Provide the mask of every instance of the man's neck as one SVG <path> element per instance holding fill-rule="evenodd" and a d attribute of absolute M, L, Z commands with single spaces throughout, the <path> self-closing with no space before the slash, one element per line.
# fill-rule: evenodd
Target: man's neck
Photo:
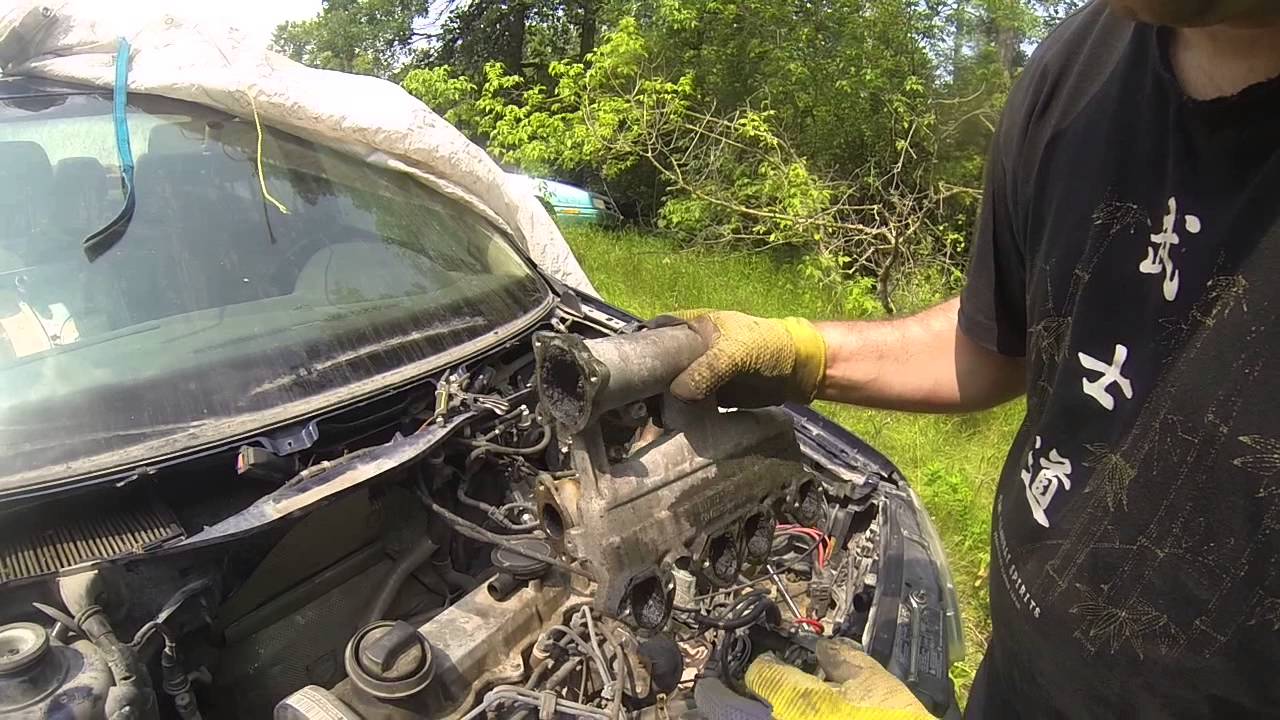
<path fill-rule="evenodd" d="M 1192 98 L 1203 100 L 1234 95 L 1249 86 L 1280 76 L 1280 23 L 1269 27 L 1239 27 L 1224 25 L 1194 28 L 1182 28 L 1175 30 L 1172 52 L 1173 67 L 1185 93 Z"/>

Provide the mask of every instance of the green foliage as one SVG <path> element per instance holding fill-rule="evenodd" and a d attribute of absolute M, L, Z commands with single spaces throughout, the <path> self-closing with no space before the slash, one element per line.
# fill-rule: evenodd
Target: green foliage
<path fill-rule="evenodd" d="M 411 45 L 416 38 L 413 28 L 413 21 L 422 3 L 417 0 L 324 0 L 321 14 L 309 20 L 285 23 L 278 27 L 274 36 L 275 45 L 284 53 L 305 64 L 352 73 L 391 77 L 411 51 Z"/>
<path fill-rule="evenodd" d="M 699 89 L 716 107 L 726 110 L 750 106 L 775 112 L 774 127 L 791 142 L 796 152 L 819 167 L 849 176 L 893 145 L 892 125 L 902 120 L 898 113 L 919 114 L 934 73 L 923 43 L 931 25 L 920 4 L 911 0 L 828 0 L 800 5 L 772 0 L 667 0 L 650 36 L 661 42 L 660 50 L 696 76 Z"/>
<path fill-rule="evenodd" d="M 427 106 L 435 110 L 451 123 L 458 127 L 469 128 L 475 127 L 475 97 L 477 93 L 476 85 L 467 78 L 455 74 L 452 68 L 446 65 L 412 70 L 407 73 L 401 83 L 406 90 L 423 101 Z"/>
<path fill-rule="evenodd" d="M 571 58 L 579 60 L 594 47 L 596 27 L 592 18 L 600 12 L 598 0 L 472 0 L 456 4 L 444 23 L 436 44 L 427 51 L 427 60 L 434 64 L 448 64 L 471 77 L 479 77 L 488 63 L 496 61 L 503 65 L 506 72 L 537 77 L 554 61 Z"/>
<path fill-rule="evenodd" d="M 480 140 L 498 160 L 538 173 L 569 173 L 588 167 L 599 169 L 606 177 L 617 174 L 636 162 L 634 144 L 654 123 L 643 104 L 675 109 L 687 102 L 691 92 L 687 78 L 670 81 L 640 75 L 647 56 L 645 42 L 638 32 L 635 20 L 625 19 L 594 54 L 591 65 L 569 61 L 551 62 L 547 69 L 550 87 L 507 72 L 501 63 L 488 63 L 476 83 L 443 67 L 414 70 L 407 73 L 402 86 Z"/>
<path fill-rule="evenodd" d="M 569 58 L 583 60 L 594 48 L 601 24 L 622 16 L 630 4 L 613 0 L 323 0 L 321 13 L 309 21 L 284 23 L 276 29 L 275 45 L 292 58 L 317 67 L 397 78 L 410 70 L 446 64 L 477 82 L 489 62 L 500 62 L 508 73 L 539 78 L 552 61 Z"/>
<path fill-rule="evenodd" d="M 985 413 L 953 417 L 902 414 L 821 403 L 818 409 L 855 432 L 893 460 L 911 482 L 940 530 L 961 600 L 969 655 L 951 670 L 962 698 L 966 695 L 991 633 L 987 589 L 990 523 L 995 481 L 1024 409 L 1019 402 Z M 566 236 L 603 297 L 643 318 L 676 308 L 699 307 L 737 309 L 764 316 L 796 315 L 832 319 L 876 319 L 883 315 L 864 283 L 862 303 L 813 284 L 798 265 L 760 253 L 724 253 L 703 248 L 683 249 L 664 236 L 634 232 L 609 232 L 582 227 L 566 229 Z M 916 300 L 923 304 L 950 293 L 947 287 L 934 286 L 931 293 L 917 290 Z M 932 286 L 937 280 L 922 276 L 918 284 Z"/>

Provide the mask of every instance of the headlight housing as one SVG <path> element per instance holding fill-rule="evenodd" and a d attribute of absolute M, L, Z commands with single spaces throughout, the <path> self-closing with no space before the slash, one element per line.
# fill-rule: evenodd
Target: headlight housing
<path fill-rule="evenodd" d="M 940 583 L 944 610 L 944 628 L 948 650 L 948 660 L 953 665 L 965 657 L 966 647 L 963 622 L 956 590 L 940 535 L 920 498 L 912 488 L 908 487 L 908 492 L 917 511 L 919 525 Z"/>

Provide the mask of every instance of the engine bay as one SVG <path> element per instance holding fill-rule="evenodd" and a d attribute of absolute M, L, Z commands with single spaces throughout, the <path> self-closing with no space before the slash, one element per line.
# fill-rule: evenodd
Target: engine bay
<path fill-rule="evenodd" d="M 217 452 L 142 471 L 111 487 L 27 504 L 0 515 L 0 710 L 4 717 L 145 718 L 675 717 L 770 716 L 743 683 L 747 666 L 763 653 L 816 674 L 815 641 L 839 636 L 868 647 L 888 623 L 881 663 L 904 646 L 891 629 L 908 626 L 908 667 L 897 670 L 947 683 L 942 588 L 912 599 L 880 591 L 885 535 L 910 491 L 874 466 L 836 460 L 783 409 L 735 410 L 677 401 L 664 394 L 671 379 L 702 347 L 684 326 L 616 333 L 607 319 L 564 315 L 485 357 L 353 408 Z"/>

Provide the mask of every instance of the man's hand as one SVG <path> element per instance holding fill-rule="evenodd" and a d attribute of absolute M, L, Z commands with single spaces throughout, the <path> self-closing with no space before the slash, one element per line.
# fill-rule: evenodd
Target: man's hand
<path fill-rule="evenodd" d="M 697 401 L 716 395 L 721 404 L 739 407 L 757 407 L 791 401 L 805 403 L 812 401 L 824 375 L 826 359 L 826 342 L 813 324 L 801 318 L 765 319 L 731 311 L 692 310 L 657 317 L 653 323 L 659 326 L 682 320 L 703 338 L 709 349 L 672 382 L 671 389 L 673 396 L 686 401 Z"/>
<path fill-rule="evenodd" d="M 754 660 L 747 670 L 745 683 L 752 692 L 770 704 L 775 720 L 928 720 L 933 717 L 902 682 L 864 653 L 851 641 L 841 638 L 822 638 L 817 641 L 817 659 L 826 677 L 826 682 L 766 655 Z"/>
<path fill-rule="evenodd" d="M 706 341 L 709 350 L 676 378 L 671 387 L 672 394 L 687 401 L 699 400 L 714 394 L 724 406 L 756 407 L 790 401 L 805 403 L 817 398 L 878 408 L 925 412 L 967 412 L 990 408 L 1025 392 L 1024 359 L 1002 355 L 969 339 L 957 327 L 958 300 L 950 300 L 911 317 L 879 322 L 826 322 L 815 325 L 799 318 L 763 319 L 736 312 L 695 310 L 676 313 L 655 319 L 657 325 L 685 322 Z"/>

